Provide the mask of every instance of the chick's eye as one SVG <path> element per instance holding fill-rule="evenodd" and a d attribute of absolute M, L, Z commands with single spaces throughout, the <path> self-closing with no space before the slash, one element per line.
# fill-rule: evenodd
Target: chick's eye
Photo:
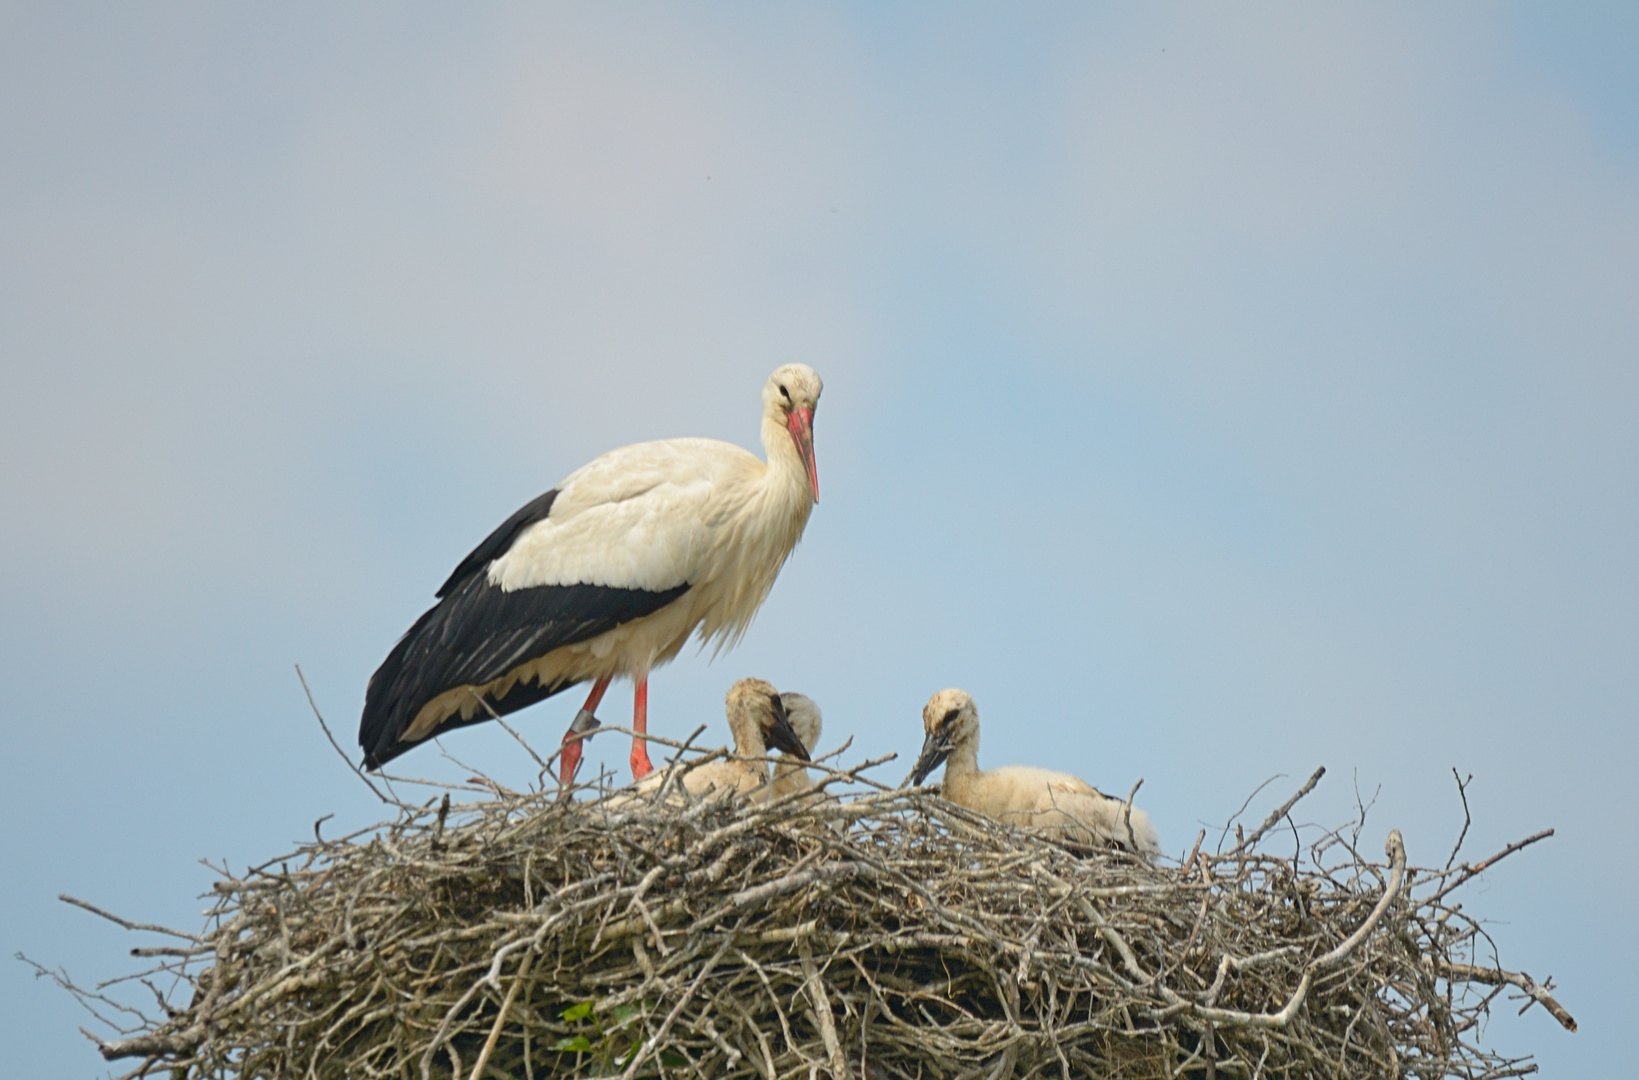
<path fill-rule="evenodd" d="M 792 401 L 791 396 L 788 390 L 784 385 L 780 385 L 779 388 L 780 392 L 788 404 Z"/>
<path fill-rule="evenodd" d="M 940 722 L 941 727 L 949 725 L 956 719 L 960 712 L 959 708 L 952 708 L 945 713 Z"/>

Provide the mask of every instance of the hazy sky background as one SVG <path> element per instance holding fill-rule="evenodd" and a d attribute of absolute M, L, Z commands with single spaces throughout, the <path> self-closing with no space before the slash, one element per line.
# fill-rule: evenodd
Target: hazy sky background
<path fill-rule="evenodd" d="M 1137 778 L 1168 850 L 1181 851 L 1273 773 L 1259 816 L 1323 763 L 1331 772 L 1300 818 L 1334 825 L 1379 788 L 1366 833 L 1403 829 L 1414 860 L 1442 863 L 1462 823 L 1450 769 L 1473 773 L 1471 857 L 1550 825 L 1559 835 L 1487 873 L 1467 905 L 1492 920 L 1505 965 L 1556 978 L 1582 1033 L 1502 1007 L 1489 1035 L 1504 1050 L 1537 1053 L 1547 1076 L 1619 1075 L 1629 1069 L 1639 880 L 1625 828 L 1639 805 L 1639 8 L 1516 4 L 1323 6 L 604 5 L 499 7 L 0 4 L 0 810 L 0 944 L 92 981 L 128 971 L 129 936 L 54 900 L 65 891 L 145 920 L 195 926 L 210 876 L 196 859 L 262 862 L 334 812 L 333 830 L 374 821 L 378 808 L 321 737 L 291 669 L 297 661 L 350 749 L 367 677 L 456 562 L 505 515 L 602 450 L 644 438 L 704 434 L 756 445 L 760 384 L 777 364 L 800 359 L 827 380 L 816 426 L 822 501 L 755 628 L 715 664 L 688 652 L 652 685 L 653 728 L 677 736 L 706 721 L 722 741 L 721 694 L 746 673 L 812 694 L 826 710 L 828 744 L 915 756 L 921 703 L 943 685 L 971 690 L 986 725 L 981 761 L 1055 764 L 1121 793 Z M 9 959 L 0 965 L 0 1041 L 15 1075 L 101 1075 L 76 1005 Z M 490 725 L 445 739 L 448 749 L 516 784 L 533 773 L 504 732 Z M 577 703 L 569 693 L 518 718 L 539 745 L 555 742 Z M 427 748 L 403 762 L 423 775 L 466 775 Z M 601 712 L 624 719 L 631 693 L 620 686 Z M 604 739 L 597 751 L 624 769 L 626 746 Z"/>

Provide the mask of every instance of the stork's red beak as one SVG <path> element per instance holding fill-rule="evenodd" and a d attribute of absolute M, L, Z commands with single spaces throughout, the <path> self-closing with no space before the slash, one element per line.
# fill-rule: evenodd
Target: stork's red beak
<path fill-rule="evenodd" d="M 787 425 L 806 470 L 815 503 L 819 502 L 819 493 L 816 464 L 813 445 L 813 408 L 808 408 L 792 409 L 788 414 Z"/>

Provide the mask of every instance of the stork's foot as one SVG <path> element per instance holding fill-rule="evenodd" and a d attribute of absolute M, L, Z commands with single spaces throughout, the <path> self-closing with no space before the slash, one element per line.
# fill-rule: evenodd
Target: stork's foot
<path fill-rule="evenodd" d="M 652 772 L 653 768 L 646 750 L 646 741 L 640 738 L 634 740 L 630 761 L 634 779 L 641 780 Z"/>

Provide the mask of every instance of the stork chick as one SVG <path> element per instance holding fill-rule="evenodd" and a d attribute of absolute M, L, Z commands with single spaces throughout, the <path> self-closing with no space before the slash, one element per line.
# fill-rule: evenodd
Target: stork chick
<path fill-rule="evenodd" d="M 725 714 L 734 742 L 734 756 L 689 769 L 680 764 L 649 775 L 636 786 L 639 793 L 651 793 L 659 790 L 677 769 L 679 782 L 692 796 L 717 798 L 735 796 L 763 799 L 770 789 L 769 753 L 774 748 L 799 761 L 808 761 L 807 750 L 793 727 L 781 696 L 772 685 L 760 679 L 748 678 L 733 684 L 725 698 Z"/>
<path fill-rule="evenodd" d="M 979 717 L 971 695 L 959 689 L 945 689 L 934 695 L 923 709 L 925 740 L 911 777 L 919 786 L 932 770 L 945 763 L 943 794 L 947 800 L 1010 825 L 1028 827 L 1083 843 L 1112 844 L 1147 854 L 1159 852 L 1158 836 L 1146 813 L 1134 807 L 1127 821 L 1125 802 L 1106 796 L 1081 779 L 1067 774 L 1025 766 L 1010 766 L 984 771 L 978 769 Z"/>
<path fill-rule="evenodd" d="M 817 746 L 823 730 L 822 714 L 817 704 L 805 695 L 795 692 L 787 692 L 779 695 L 791 726 L 807 752 L 801 756 L 782 750 L 782 761 L 776 765 L 769 800 L 774 801 L 812 788 L 814 784 L 805 764 Z"/>

